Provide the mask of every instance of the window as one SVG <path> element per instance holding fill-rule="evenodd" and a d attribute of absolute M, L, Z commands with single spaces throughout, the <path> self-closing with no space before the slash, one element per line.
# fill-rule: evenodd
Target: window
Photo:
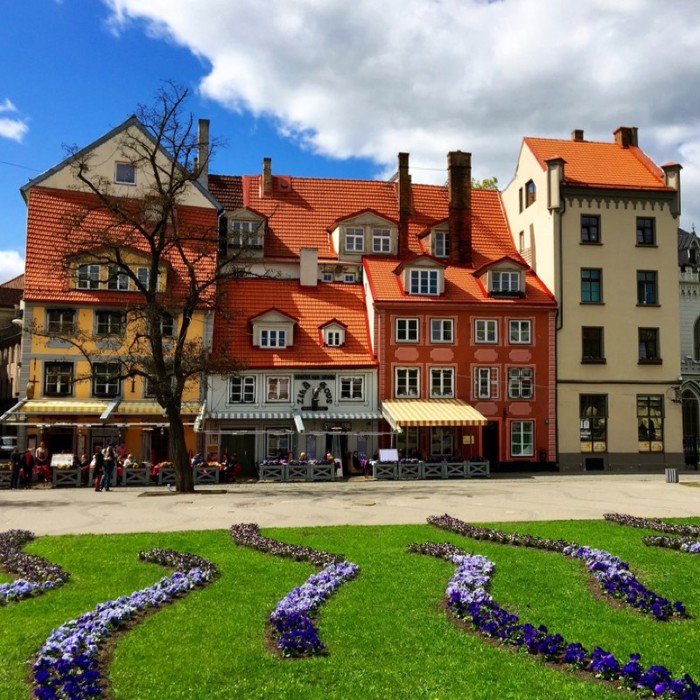
<path fill-rule="evenodd" d="M 344 283 L 355 283 L 356 279 L 356 277 L 355 273 L 344 273 L 343 278 Z"/>
<path fill-rule="evenodd" d="M 700 360 L 700 318 L 698 318 L 694 324 L 693 337 L 693 344 L 694 352 L 693 359 L 697 361 Z"/>
<path fill-rule="evenodd" d="M 580 394 L 580 446 L 581 452 L 607 452 L 607 395 L 601 394 Z"/>
<path fill-rule="evenodd" d="M 287 456 L 291 450 L 291 436 L 289 433 L 276 430 L 269 430 L 267 433 L 267 459 L 277 459 L 282 457 L 286 460 Z"/>
<path fill-rule="evenodd" d="M 136 276 L 139 282 L 146 290 L 150 290 L 150 268 L 146 267 L 137 267 L 136 272 Z"/>
<path fill-rule="evenodd" d="M 136 175 L 136 169 L 134 165 L 129 163 L 116 163 L 115 174 L 115 182 L 121 184 L 135 185 Z"/>
<path fill-rule="evenodd" d="M 524 231 L 520 231 L 519 234 L 519 252 L 523 252 L 525 249 L 525 235 Z"/>
<path fill-rule="evenodd" d="M 454 330 L 453 332 L 454 323 L 453 319 L 430 319 L 431 337 L 431 343 L 452 343 L 454 340 Z"/>
<path fill-rule="evenodd" d="M 125 291 L 129 289 L 129 279 L 127 274 L 121 270 L 118 266 L 110 265 L 108 268 L 107 289 L 118 291 Z"/>
<path fill-rule="evenodd" d="M 286 330 L 262 329 L 260 333 L 260 347 L 275 348 L 282 348 L 286 347 Z"/>
<path fill-rule="evenodd" d="M 439 258 L 448 258 L 450 253 L 449 238 L 449 233 L 445 231 L 437 231 L 433 233 L 433 256 Z"/>
<path fill-rule="evenodd" d="M 410 279 L 409 290 L 411 294 L 438 295 L 439 276 L 437 270 L 427 270 L 423 269 L 417 270 L 410 270 Z"/>
<path fill-rule="evenodd" d="M 433 398 L 449 398 L 454 397 L 454 368 L 431 368 L 430 373 L 430 396 Z"/>
<path fill-rule="evenodd" d="M 533 368 L 527 367 L 512 367 L 508 369 L 508 395 L 510 399 L 532 399 L 534 394 L 534 372 Z"/>
<path fill-rule="evenodd" d="M 344 332 L 342 329 L 335 327 L 324 329 L 324 342 L 326 346 L 331 347 L 338 347 L 344 344 Z"/>
<path fill-rule="evenodd" d="M 499 399 L 499 367 L 476 367 L 474 370 L 474 399 Z"/>
<path fill-rule="evenodd" d="M 268 377 L 267 382 L 267 401 L 289 401 L 290 395 L 290 377 Z"/>
<path fill-rule="evenodd" d="M 45 395 L 50 396 L 64 396 L 72 394 L 73 376 L 73 363 L 65 362 L 47 362 L 45 365 L 44 390 Z"/>
<path fill-rule="evenodd" d="M 98 289 L 100 285 L 100 266 L 97 264 L 84 264 L 77 267 L 77 289 Z"/>
<path fill-rule="evenodd" d="M 385 228 L 376 228 L 372 230 L 372 251 L 376 253 L 391 253 L 391 239 L 390 230 Z"/>
<path fill-rule="evenodd" d="M 639 342 L 639 363 L 661 364 L 659 344 L 659 328 L 638 328 Z"/>
<path fill-rule="evenodd" d="M 603 327 L 582 327 L 582 363 L 604 363 L 603 331 Z"/>
<path fill-rule="evenodd" d="M 594 215 L 581 215 L 581 243 L 588 244 L 597 244 L 601 242 L 600 233 L 600 216 Z"/>
<path fill-rule="evenodd" d="M 435 457 L 442 458 L 452 457 L 453 453 L 453 429 L 449 427 L 432 427 L 430 433 L 430 457 L 435 458 Z"/>
<path fill-rule="evenodd" d="M 419 322 L 417 318 L 398 318 L 396 321 L 396 342 L 409 343 L 417 343 L 419 340 Z"/>
<path fill-rule="evenodd" d="M 395 371 L 395 397 L 405 397 L 415 398 L 419 397 L 419 370 L 416 368 L 397 368 Z"/>
<path fill-rule="evenodd" d="M 93 386 L 92 390 L 94 396 L 109 397 L 114 397 L 120 395 L 120 380 L 119 375 L 120 367 L 118 363 L 95 363 L 92 370 L 93 376 Z"/>
<path fill-rule="evenodd" d="M 664 438 L 663 429 L 664 425 L 663 404 L 663 395 L 637 395 L 637 413 L 639 452 L 664 452 Z"/>
<path fill-rule="evenodd" d="M 96 311 L 96 335 L 103 336 L 113 336 L 123 334 L 124 328 L 124 316 L 121 312 L 111 311 Z"/>
<path fill-rule="evenodd" d="M 364 377 L 340 377 L 340 400 L 363 400 L 364 396 Z"/>
<path fill-rule="evenodd" d="M 418 454 L 420 442 L 419 438 L 420 434 L 420 429 L 415 426 L 404 426 L 402 432 L 396 435 L 396 447 L 406 455 Z"/>
<path fill-rule="evenodd" d="M 322 281 L 326 283 L 330 283 L 334 281 L 334 274 L 331 272 L 323 272 L 322 275 Z"/>
<path fill-rule="evenodd" d="M 47 332 L 52 334 L 63 335 L 69 335 L 75 333 L 75 310 L 71 309 L 49 309 L 47 312 Z"/>
<path fill-rule="evenodd" d="M 228 243 L 230 247 L 260 249 L 263 247 L 263 240 L 260 223 L 252 221 L 244 221 L 230 220 Z"/>
<path fill-rule="evenodd" d="M 511 455 L 513 458 L 534 456 L 534 421 L 512 421 L 510 425 L 510 433 Z"/>
<path fill-rule="evenodd" d="M 513 320 L 513 319 L 509 321 L 509 342 L 512 344 L 531 344 L 531 320 Z"/>
<path fill-rule="evenodd" d="M 346 252 L 363 252 L 364 248 L 364 229 L 361 227 L 349 227 L 345 229 L 345 248 Z"/>
<path fill-rule="evenodd" d="M 520 292 L 520 280 L 521 276 L 519 272 L 515 271 L 493 271 L 491 274 L 491 292 L 494 294 L 514 294 Z"/>
<path fill-rule="evenodd" d="M 533 204 L 536 200 L 536 187 L 533 181 L 531 180 L 526 183 L 525 188 L 525 197 L 526 201 L 525 204 L 526 208 Z"/>
<path fill-rule="evenodd" d="M 231 377 L 229 381 L 229 403 L 235 404 L 242 403 L 255 403 L 255 385 L 256 381 L 254 376 L 238 376 L 236 377 Z"/>
<path fill-rule="evenodd" d="M 655 219 L 652 217 L 637 217 L 636 222 L 636 241 L 637 245 L 647 245 L 651 246 L 655 245 Z"/>
<path fill-rule="evenodd" d="M 498 339 L 497 334 L 497 321 L 492 319 L 477 319 L 475 322 L 475 326 L 474 339 L 476 343 L 496 343 Z"/>
<path fill-rule="evenodd" d="M 602 269 L 597 269 L 581 268 L 581 303 L 602 303 Z"/>
<path fill-rule="evenodd" d="M 175 331 L 176 325 L 174 317 L 170 314 L 164 311 L 161 316 L 160 324 L 161 336 L 164 338 L 171 338 L 175 335 Z"/>
<path fill-rule="evenodd" d="M 657 271 L 637 271 L 637 303 L 641 305 L 654 305 L 658 304 L 658 296 L 657 275 Z"/>

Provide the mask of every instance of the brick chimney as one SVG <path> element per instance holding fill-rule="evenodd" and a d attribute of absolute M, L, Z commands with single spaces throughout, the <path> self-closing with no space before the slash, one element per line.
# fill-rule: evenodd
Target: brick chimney
<path fill-rule="evenodd" d="M 615 143 L 622 148 L 628 148 L 632 146 L 637 147 L 638 145 L 638 131 L 637 127 L 619 127 L 614 131 Z"/>
<path fill-rule="evenodd" d="M 471 190 L 471 154 L 459 151 L 448 152 L 449 223 L 450 253 L 450 263 L 455 264 L 461 263 L 472 264 Z"/>
<path fill-rule="evenodd" d="M 210 123 L 208 119 L 198 119 L 198 156 L 195 168 L 200 168 L 198 178 L 198 180 L 203 187 L 208 189 L 208 169 L 210 152 L 209 151 L 209 131 Z"/>
<path fill-rule="evenodd" d="M 263 168 L 260 192 L 260 196 L 271 196 L 273 193 L 273 183 L 271 167 L 271 158 L 266 156 L 263 160 Z"/>
<path fill-rule="evenodd" d="M 584 130 L 580 129 L 574 129 L 571 133 L 571 137 L 573 141 L 583 141 L 584 139 Z"/>
<path fill-rule="evenodd" d="M 409 173 L 409 153 L 398 153 L 398 197 L 399 219 L 398 256 L 403 257 L 407 255 L 409 251 L 409 220 L 411 215 L 412 209 L 411 177 Z"/>

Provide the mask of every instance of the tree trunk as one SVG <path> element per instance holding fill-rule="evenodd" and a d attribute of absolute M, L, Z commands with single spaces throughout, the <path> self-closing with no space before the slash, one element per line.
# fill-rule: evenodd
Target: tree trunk
<path fill-rule="evenodd" d="M 182 419 L 178 414 L 178 417 L 169 416 L 170 440 L 171 457 L 175 469 L 176 485 L 176 491 L 183 493 L 191 493 L 195 491 L 194 487 L 193 474 L 186 445 Z"/>

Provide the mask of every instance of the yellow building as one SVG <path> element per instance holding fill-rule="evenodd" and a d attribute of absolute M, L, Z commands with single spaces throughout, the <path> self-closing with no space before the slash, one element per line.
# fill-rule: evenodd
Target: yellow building
<path fill-rule="evenodd" d="M 502 195 L 515 241 L 521 252 L 559 301 L 557 328 L 557 360 L 558 450 L 560 470 L 624 470 L 651 469 L 683 465 L 679 386 L 680 364 L 677 265 L 677 230 L 680 211 L 680 165 L 656 166 L 637 145 L 637 128 L 621 127 L 615 131 L 613 143 L 585 141 L 583 131 L 574 130 L 571 140 L 524 138 L 515 175 Z"/>

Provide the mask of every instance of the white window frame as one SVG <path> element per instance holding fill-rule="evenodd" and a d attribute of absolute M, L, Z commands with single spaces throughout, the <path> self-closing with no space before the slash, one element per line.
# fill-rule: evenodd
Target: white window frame
<path fill-rule="evenodd" d="M 394 394 L 395 398 L 420 398 L 420 369 L 413 367 L 396 367 L 394 374 Z"/>
<path fill-rule="evenodd" d="M 266 431 L 266 453 L 268 459 L 277 459 L 281 450 L 284 454 L 286 460 L 286 456 L 291 450 L 291 434 L 275 428 L 268 428 Z"/>
<path fill-rule="evenodd" d="M 395 319 L 395 335 L 396 343 L 409 343 L 414 344 L 419 342 L 420 338 L 420 326 L 418 318 L 410 317 L 403 317 Z"/>
<path fill-rule="evenodd" d="M 323 283 L 330 283 L 334 282 L 335 278 L 334 274 L 331 272 L 323 272 L 321 278 Z"/>
<path fill-rule="evenodd" d="M 113 291 L 129 291 L 129 276 L 116 265 L 110 265 L 108 268 L 108 275 L 106 284 L 106 288 Z"/>
<path fill-rule="evenodd" d="M 262 328 L 260 330 L 260 348 L 287 348 L 286 329 Z"/>
<path fill-rule="evenodd" d="M 474 399 L 492 399 L 494 400 L 499 398 L 499 368 L 490 366 L 478 366 L 474 368 L 474 384 L 473 389 Z"/>
<path fill-rule="evenodd" d="M 510 367 L 508 370 L 508 399 L 530 400 L 534 398 L 534 368 L 530 367 Z"/>
<path fill-rule="evenodd" d="M 263 246 L 263 238 L 261 230 L 261 223 L 256 221 L 246 221 L 235 219 L 229 220 L 228 242 L 228 246 L 234 248 L 242 248 L 261 249 Z"/>
<path fill-rule="evenodd" d="M 82 264 L 77 267 L 76 278 L 76 288 L 83 290 L 92 290 L 99 289 L 101 281 L 101 266 L 98 264 Z"/>
<path fill-rule="evenodd" d="M 449 248 L 450 240 L 448 231 L 438 230 L 433 232 L 433 237 L 432 253 L 435 258 L 448 258 L 450 253 Z"/>
<path fill-rule="evenodd" d="M 509 344 L 532 344 L 532 324 L 530 320 L 516 319 L 509 319 Z"/>
<path fill-rule="evenodd" d="M 440 278 L 439 271 L 435 269 L 411 269 L 409 272 L 409 293 L 412 295 L 424 295 L 437 296 L 440 292 Z"/>
<path fill-rule="evenodd" d="M 430 327 L 431 343 L 436 344 L 454 344 L 454 319 L 436 318 L 430 318 Z"/>
<path fill-rule="evenodd" d="M 324 342 L 327 347 L 341 347 L 344 343 L 344 331 L 340 329 L 336 328 L 325 328 L 324 331 Z"/>
<path fill-rule="evenodd" d="M 339 398 L 340 401 L 360 401 L 364 400 L 364 376 L 342 376 L 338 378 L 340 387 Z"/>
<path fill-rule="evenodd" d="M 451 367 L 430 367 L 430 398 L 453 398 L 455 394 L 454 389 L 454 384 L 455 370 Z"/>
<path fill-rule="evenodd" d="M 266 400 L 269 402 L 289 402 L 291 395 L 291 378 L 288 376 L 270 376 L 266 378 Z"/>
<path fill-rule="evenodd" d="M 125 317 L 122 312 L 110 310 L 97 310 L 95 313 L 95 335 L 103 337 L 110 337 L 124 334 L 125 322 Z M 118 325 L 115 329 L 114 325 L 118 320 Z"/>
<path fill-rule="evenodd" d="M 136 167 L 134 164 L 125 162 L 115 162 L 115 172 L 114 179 L 115 183 L 123 185 L 136 186 Z"/>
<path fill-rule="evenodd" d="M 96 397 L 116 397 L 121 395 L 121 381 L 119 377 L 112 376 L 119 373 L 119 364 L 111 362 L 102 362 L 100 363 L 94 363 L 92 369 L 92 394 Z"/>
<path fill-rule="evenodd" d="M 391 253 L 391 230 L 388 228 L 381 228 L 377 227 L 372 229 L 372 252 L 377 253 Z"/>
<path fill-rule="evenodd" d="M 55 309 L 46 309 L 46 327 L 47 333 L 51 333 L 65 335 L 74 333 L 76 328 L 76 313 L 75 309 L 65 308 Z"/>
<path fill-rule="evenodd" d="M 496 344 L 498 341 L 498 323 L 496 319 L 475 319 L 474 324 L 474 342 L 480 344 Z"/>
<path fill-rule="evenodd" d="M 344 239 L 345 252 L 350 253 L 360 253 L 364 252 L 364 227 L 346 227 Z"/>
<path fill-rule="evenodd" d="M 45 362 L 44 369 L 44 394 L 48 396 L 69 396 L 73 394 L 74 371 L 74 362 L 53 361 Z"/>
<path fill-rule="evenodd" d="M 530 420 L 524 420 L 522 421 L 511 421 L 510 426 L 510 447 L 511 457 L 516 458 L 533 457 L 535 449 L 534 444 L 534 421 Z M 518 438 L 516 445 L 516 438 Z"/>
<path fill-rule="evenodd" d="M 161 316 L 160 321 L 161 338 L 171 338 L 175 335 L 177 324 L 175 316 L 165 311 Z"/>
<path fill-rule="evenodd" d="M 491 291 L 497 293 L 515 293 L 521 291 L 522 277 L 521 272 L 510 270 L 495 270 L 490 273 L 491 279 Z"/>
<path fill-rule="evenodd" d="M 147 290 L 151 289 L 150 288 L 150 268 L 145 266 L 138 266 L 136 269 L 136 276 L 141 285 Z"/>
<path fill-rule="evenodd" d="M 346 283 L 355 283 L 356 281 L 356 277 L 355 273 L 344 273 L 343 278 L 343 282 Z"/>
<path fill-rule="evenodd" d="M 452 457 L 454 453 L 454 429 L 449 426 L 435 426 L 430 429 L 429 441 L 430 447 L 430 457 Z M 440 445 L 439 451 L 434 450 L 436 443 Z M 449 442 L 449 450 L 446 449 Z"/>
<path fill-rule="evenodd" d="M 253 375 L 242 375 L 229 378 L 229 404 L 251 404 L 255 403 L 256 395 L 256 377 Z"/>

